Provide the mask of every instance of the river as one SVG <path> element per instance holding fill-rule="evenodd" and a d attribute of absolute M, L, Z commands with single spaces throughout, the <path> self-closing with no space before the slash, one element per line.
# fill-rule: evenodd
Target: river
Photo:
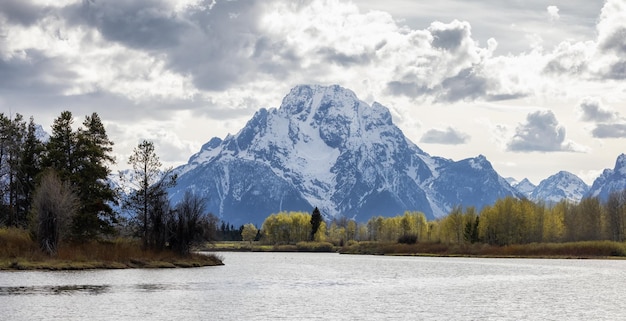
<path fill-rule="evenodd" d="M 321 253 L 233 253 L 220 253 L 226 266 L 185 269 L 135 269 L 49 272 L 33 271 L 0 272 L 0 319 L 5 320 L 622 320 L 626 319 L 626 261 L 616 260 L 500 259 L 368 256 Z"/>

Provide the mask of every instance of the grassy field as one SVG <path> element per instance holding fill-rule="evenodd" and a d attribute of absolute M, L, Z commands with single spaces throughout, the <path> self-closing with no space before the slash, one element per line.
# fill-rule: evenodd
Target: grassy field
<path fill-rule="evenodd" d="M 212 254 L 194 254 L 187 256 L 181 256 L 171 251 L 152 251 L 142 250 L 138 242 L 127 239 L 118 239 L 109 241 L 93 242 L 81 244 L 62 244 L 59 248 L 58 254 L 54 257 L 48 256 L 41 252 L 26 230 L 3 227 L 0 231 L 0 270 L 28 270 L 32 269 L 49 270 L 113 269 L 118 268 L 166 268 L 212 266 L 223 264 L 220 257 Z"/>

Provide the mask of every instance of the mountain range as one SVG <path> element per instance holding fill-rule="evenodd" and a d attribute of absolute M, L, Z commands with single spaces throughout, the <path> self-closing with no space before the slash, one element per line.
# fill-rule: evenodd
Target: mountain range
<path fill-rule="evenodd" d="M 388 216 L 401 214 L 407 210 L 423 212 L 429 220 L 444 216 L 455 206 L 473 206 L 479 209 L 505 196 L 539 198 L 556 201 L 560 198 L 577 199 L 586 194 L 589 187 L 572 173 L 560 172 L 534 188 L 519 183 L 512 186 L 494 170 L 490 162 L 483 155 L 458 161 L 429 155 L 408 139 L 393 122 L 389 109 L 376 102 L 370 105 L 358 99 L 352 91 L 338 86 L 301 85 L 293 88 L 283 100 L 279 108 L 260 109 L 237 134 L 211 139 L 183 165 L 176 168 L 179 184 L 170 190 L 170 198 L 174 203 L 181 199 L 185 191 L 191 190 L 205 197 L 209 211 L 234 224 L 252 223 L 259 224 L 269 215 L 281 211 L 310 211 L 317 206 L 326 218 L 343 216 L 363 222 L 376 215 Z M 613 181 L 614 171 L 606 172 L 606 181 Z"/>

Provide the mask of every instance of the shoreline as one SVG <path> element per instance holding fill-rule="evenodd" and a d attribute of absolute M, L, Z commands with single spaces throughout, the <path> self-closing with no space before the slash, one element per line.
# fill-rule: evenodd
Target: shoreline
<path fill-rule="evenodd" d="M 573 242 L 563 243 L 535 243 L 518 245 L 498 246 L 479 243 L 473 244 L 459 244 L 425 243 L 408 244 L 377 242 L 357 242 L 344 246 L 334 246 L 328 243 L 322 243 L 318 246 L 313 242 L 303 242 L 295 244 L 270 245 L 237 241 L 217 242 L 203 247 L 200 251 L 217 252 L 322 252 L 357 255 L 417 256 L 422 257 L 461 257 L 484 258 L 518 258 L 541 259 L 626 259 L 626 243 L 606 241 Z"/>
<path fill-rule="evenodd" d="M 133 269 L 138 268 L 145 269 L 168 268 L 188 268 L 214 266 L 220 266 L 225 265 L 219 256 L 212 254 L 193 254 L 191 257 L 154 259 L 138 258 L 132 258 L 128 260 L 118 261 L 99 260 L 95 259 L 89 260 L 77 260 L 57 259 L 53 258 L 42 260 L 35 260 L 24 258 L 0 259 L 0 271 L 30 271 L 34 270 L 45 271 L 60 271 L 83 270 L 108 269 Z"/>

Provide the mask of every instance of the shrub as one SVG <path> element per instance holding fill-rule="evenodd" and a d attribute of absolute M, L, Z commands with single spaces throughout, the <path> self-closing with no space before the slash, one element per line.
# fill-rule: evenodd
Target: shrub
<path fill-rule="evenodd" d="M 299 242 L 295 245 L 298 251 L 311 252 L 332 252 L 334 249 L 333 244 L 328 242 Z"/>
<path fill-rule="evenodd" d="M 413 234 L 404 234 L 398 238 L 398 243 L 407 244 L 413 244 L 417 243 L 417 239 L 418 239 L 417 235 Z"/>

